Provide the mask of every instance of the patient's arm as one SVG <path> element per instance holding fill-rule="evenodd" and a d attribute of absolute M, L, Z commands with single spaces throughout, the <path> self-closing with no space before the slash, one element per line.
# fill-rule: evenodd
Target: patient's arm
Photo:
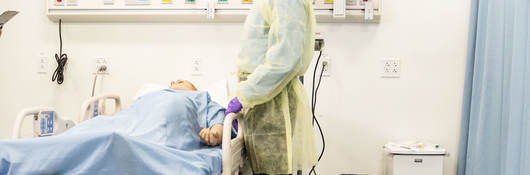
<path fill-rule="evenodd" d="M 217 124 L 209 128 L 205 128 L 201 130 L 199 134 L 202 141 L 203 141 L 209 145 L 212 146 L 216 146 L 221 144 L 222 142 L 223 129 L 223 125 L 219 124 Z"/>

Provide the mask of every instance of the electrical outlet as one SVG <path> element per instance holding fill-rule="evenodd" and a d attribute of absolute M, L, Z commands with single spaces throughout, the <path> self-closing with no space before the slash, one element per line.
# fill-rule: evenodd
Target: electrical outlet
<path fill-rule="evenodd" d="M 39 74 L 47 74 L 49 70 L 50 65 L 49 60 L 44 53 L 43 51 L 39 56 L 36 62 L 37 71 L 35 71 Z"/>
<path fill-rule="evenodd" d="M 321 65 L 322 65 L 324 70 L 322 74 L 322 77 L 330 77 L 331 75 L 332 62 L 328 54 L 323 54 L 322 56 L 322 60 Z"/>
<path fill-rule="evenodd" d="M 399 78 L 401 75 L 401 66 L 400 59 L 396 58 L 386 58 L 382 60 L 382 77 L 385 78 Z"/>
<path fill-rule="evenodd" d="M 108 75 L 109 74 L 108 70 L 109 66 L 108 63 L 108 59 L 103 57 L 97 57 L 95 60 L 95 65 L 94 74 L 104 75 Z"/>
<path fill-rule="evenodd" d="M 202 74 L 203 69 L 202 66 L 202 60 L 200 58 L 196 57 L 194 57 L 193 59 L 192 57 L 191 64 L 191 69 L 192 67 L 191 74 L 193 76 L 201 76 Z"/>

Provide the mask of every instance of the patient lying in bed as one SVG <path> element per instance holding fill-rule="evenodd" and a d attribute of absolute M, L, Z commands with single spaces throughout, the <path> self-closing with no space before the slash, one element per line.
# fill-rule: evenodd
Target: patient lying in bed
<path fill-rule="evenodd" d="M 170 88 L 150 93 L 138 98 L 133 105 L 114 116 L 108 117 L 98 117 L 84 122 L 60 135 L 40 138 L 0 141 L 0 174 L 221 174 L 222 162 L 220 147 L 212 147 L 221 143 L 222 135 L 222 125 L 224 117 L 224 108 L 211 100 L 207 92 L 198 91 L 189 81 L 176 81 L 171 83 Z"/>
<path fill-rule="evenodd" d="M 220 144 L 222 143 L 223 127 L 222 123 L 220 124 L 216 124 L 213 126 L 209 128 L 203 128 L 200 132 L 200 137 L 203 142 L 207 143 L 211 146 L 215 146 Z M 186 80 L 179 80 L 175 81 L 171 81 L 170 88 L 175 90 L 196 91 L 197 91 L 197 88 L 190 82 Z"/>

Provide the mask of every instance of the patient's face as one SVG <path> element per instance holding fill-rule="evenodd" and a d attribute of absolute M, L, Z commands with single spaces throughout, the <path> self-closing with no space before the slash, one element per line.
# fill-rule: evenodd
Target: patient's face
<path fill-rule="evenodd" d="M 178 80 L 176 81 L 172 81 L 170 85 L 170 87 L 171 89 L 180 90 L 197 91 L 197 88 L 190 82 L 186 80 Z"/>

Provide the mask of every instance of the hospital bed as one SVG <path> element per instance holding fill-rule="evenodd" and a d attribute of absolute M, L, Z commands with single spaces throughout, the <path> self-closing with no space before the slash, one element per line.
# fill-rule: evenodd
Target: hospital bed
<path fill-rule="evenodd" d="M 17 139 L 21 138 L 21 131 L 24 118 L 33 117 L 33 137 L 40 137 L 58 134 L 70 128 L 75 126 L 75 122 L 60 119 L 55 109 L 48 107 L 35 107 L 22 110 L 18 114 L 15 122 L 12 139 Z M 243 172 L 245 159 L 244 148 L 244 142 L 243 138 L 244 134 L 243 130 L 244 122 L 239 120 L 238 124 L 239 131 L 237 135 L 234 139 L 231 139 L 232 125 L 233 120 L 240 118 L 242 114 L 229 114 L 224 120 L 222 150 L 222 175 L 240 174 Z M 77 124 L 100 115 L 112 115 L 122 110 L 120 96 L 112 95 L 101 95 L 103 96 L 92 97 L 86 100 L 81 107 L 80 113 Z M 114 101 L 114 110 L 108 112 L 107 109 L 108 100 Z M 51 124 L 51 129 L 49 130 L 48 124 Z M 50 121 L 54 123 L 49 123 Z M 248 166 L 247 169 L 248 174 Z"/>

